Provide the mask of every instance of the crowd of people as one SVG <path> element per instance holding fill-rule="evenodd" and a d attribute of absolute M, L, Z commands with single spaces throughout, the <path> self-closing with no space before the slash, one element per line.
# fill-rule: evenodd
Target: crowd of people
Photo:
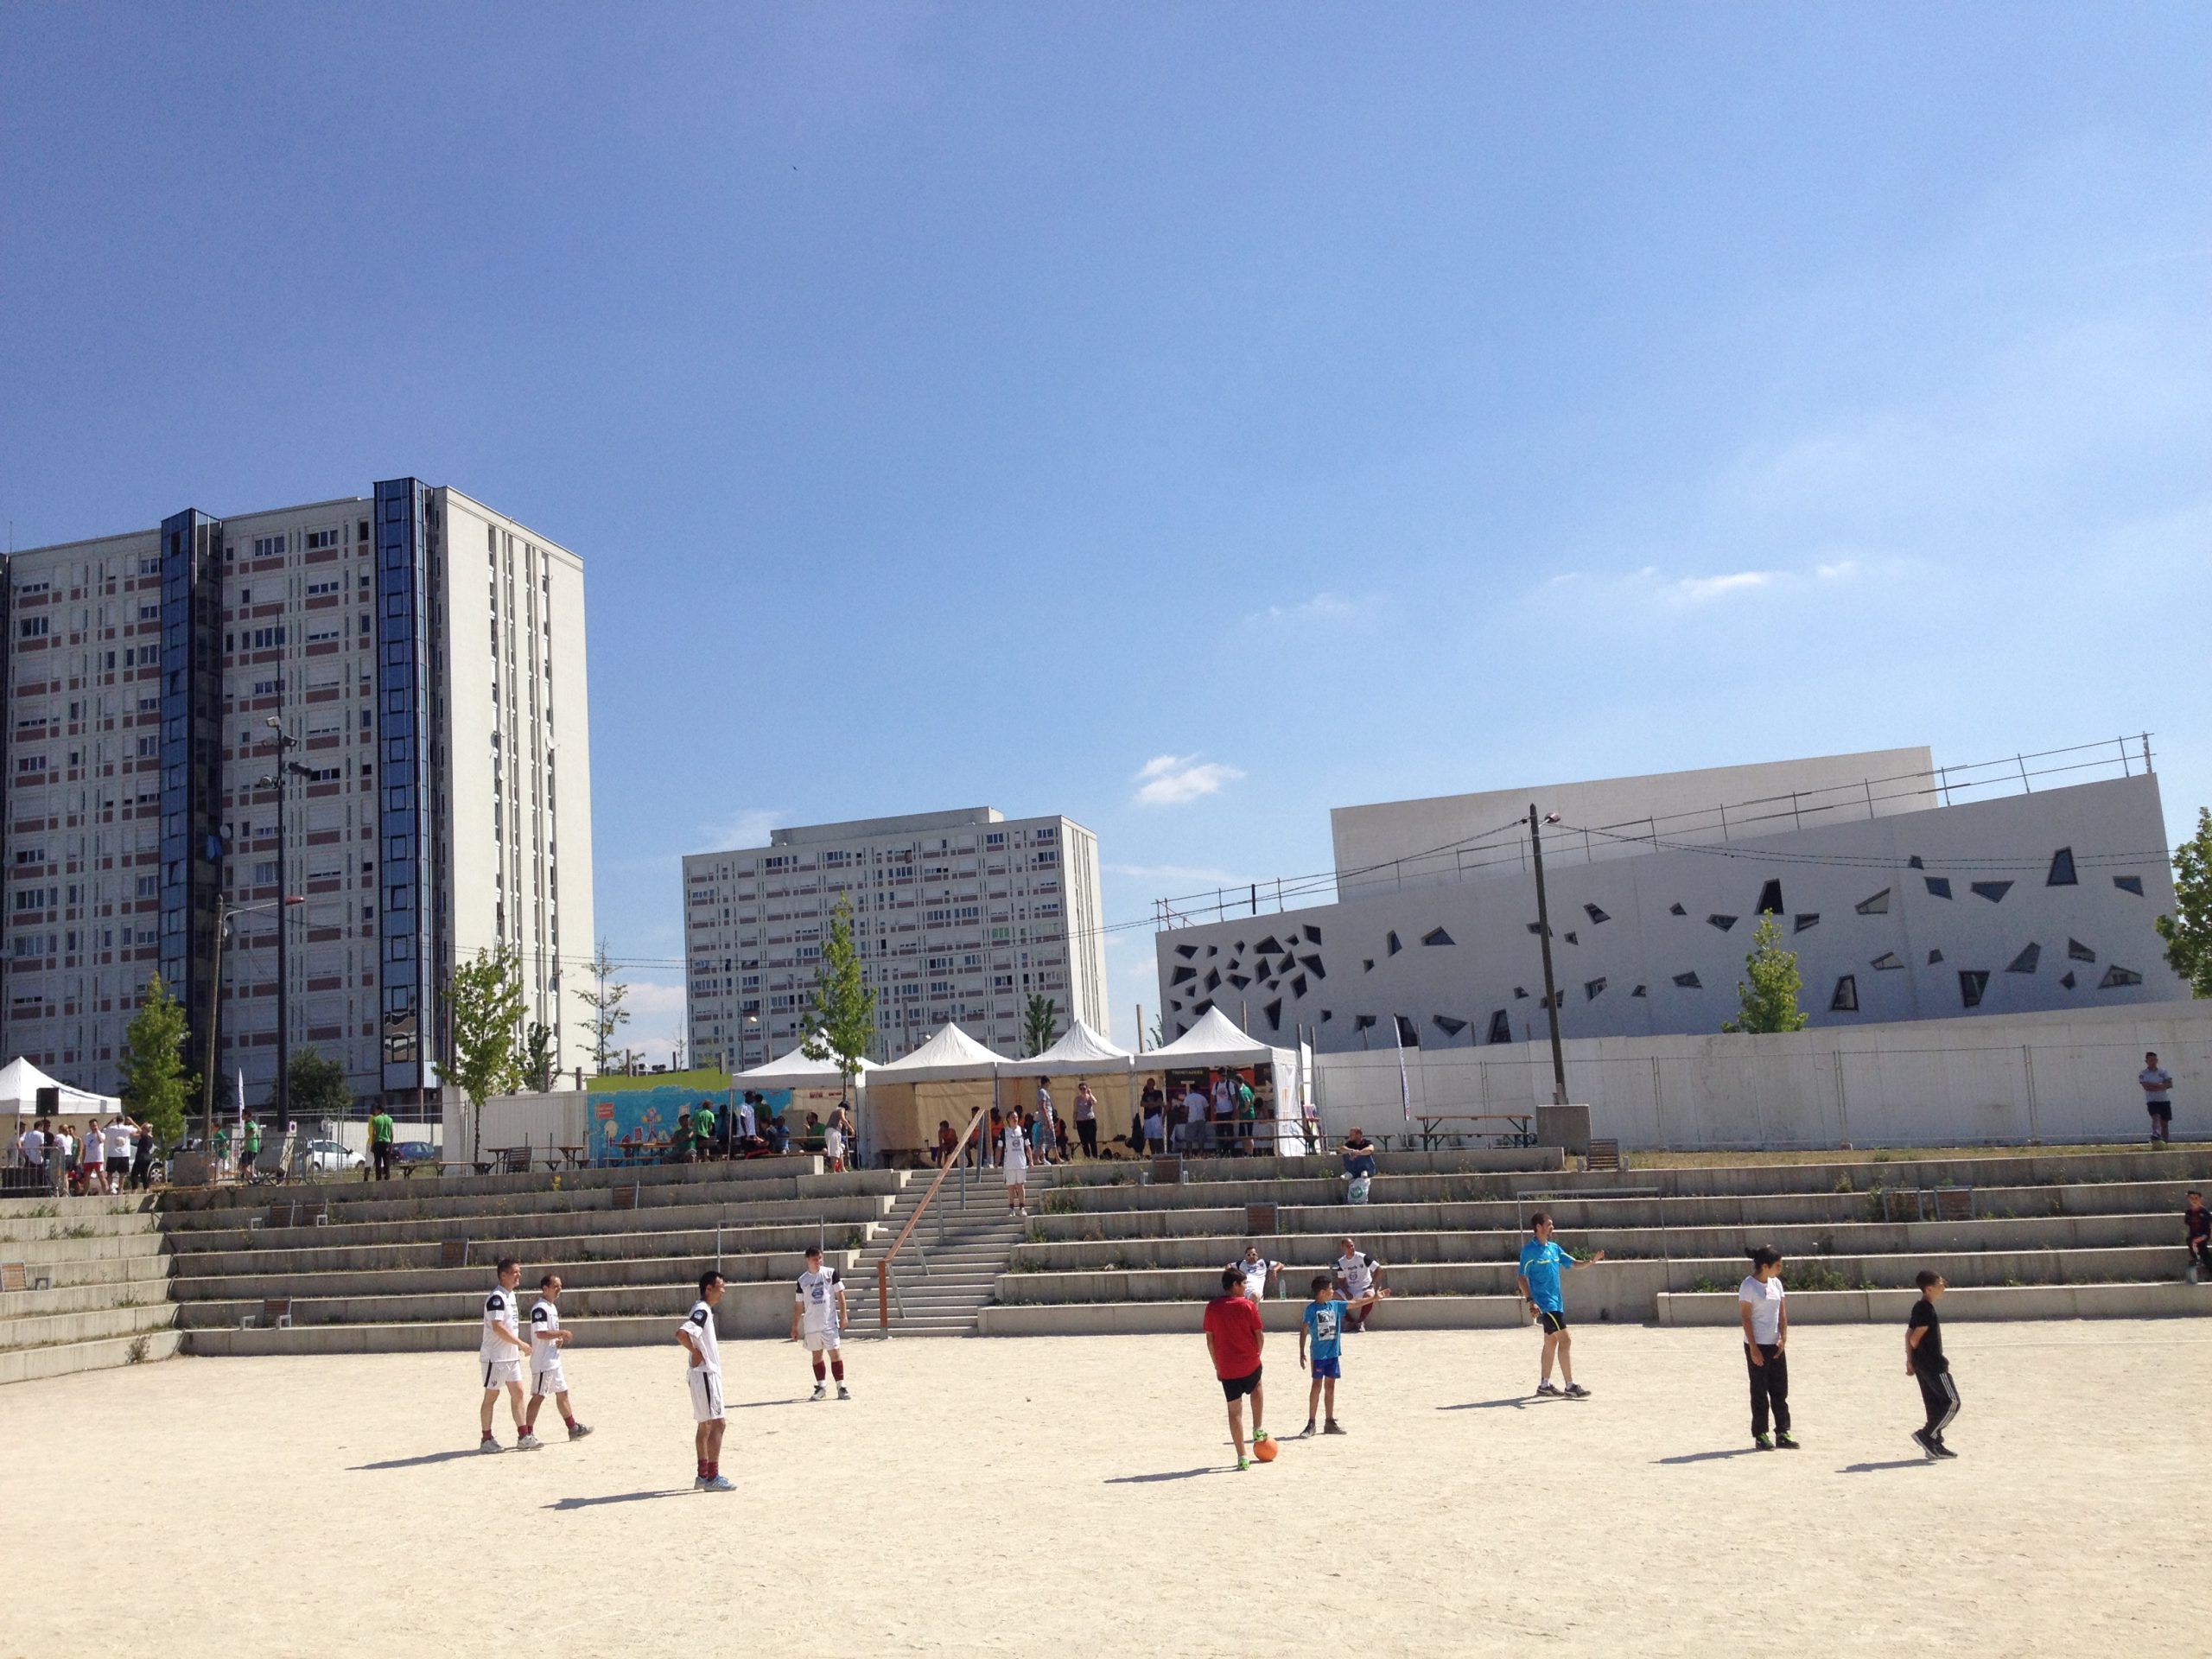
<path fill-rule="evenodd" d="M 151 1127 L 120 1113 L 105 1123 L 92 1118 L 79 1135 L 66 1123 L 42 1117 L 18 1131 L 12 1151 L 16 1168 L 30 1173 L 23 1179 L 26 1185 L 60 1196 L 91 1196 L 151 1189 L 155 1139 Z"/>
<path fill-rule="evenodd" d="M 848 1169 L 855 1155 L 856 1133 L 849 1110 L 841 1102 L 825 1121 L 816 1111 L 807 1111 L 804 1125 L 795 1133 L 758 1091 L 746 1091 L 734 1103 L 702 1098 L 662 1134 L 650 1134 L 634 1125 L 614 1143 L 625 1161 L 701 1162 L 779 1155 L 793 1150 L 823 1154 L 831 1171 Z"/>

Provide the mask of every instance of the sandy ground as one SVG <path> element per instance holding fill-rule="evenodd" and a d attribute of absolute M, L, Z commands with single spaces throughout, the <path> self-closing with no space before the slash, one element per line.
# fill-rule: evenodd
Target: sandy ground
<path fill-rule="evenodd" d="M 2202 1653 L 2212 1648 L 2212 1548 L 2203 1484 L 2212 1465 L 2212 1321 L 1949 1326 L 1963 1402 L 1953 1464 L 1927 1465 L 1906 1439 L 1919 1408 L 1891 1328 L 1815 1327 L 1791 1340 L 1800 1453 L 1751 1454 L 1739 1349 L 1726 1333 L 1596 1326 L 1577 1343 L 1589 1402 L 1530 1401 L 1537 1338 L 1531 1332 L 1372 1333 L 1351 1340 L 1339 1408 L 1348 1437 L 1286 1445 L 1274 1465 L 1236 1473 L 1200 1344 L 1169 1338 L 867 1342 L 851 1351 L 855 1402 L 808 1405 L 800 1351 L 770 1342 L 728 1345 L 729 1496 L 693 1494 L 689 1414 L 675 1351 L 571 1349 L 569 1374 L 593 1438 L 529 1454 L 479 1457 L 469 1356 L 184 1360 L 0 1389 L 0 1504 L 12 1546 L 0 1580 L 0 1655 L 225 1656 L 864 1654 L 1511 1654 Z M 1306 1403 L 1292 1346 L 1270 1339 L 1271 1429 L 1295 1433 Z"/>

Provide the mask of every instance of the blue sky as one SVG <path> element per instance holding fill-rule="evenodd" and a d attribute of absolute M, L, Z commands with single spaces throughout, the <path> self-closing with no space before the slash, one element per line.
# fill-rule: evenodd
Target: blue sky
<path fill-rule="evenodd" d="M 648 965 L 680 957 L 677 857 L 772 825 L 976 804 L 1073 815 L 1101 835 L 1109 921 L 1145 918 L 1155 895 L 1327 867 L 1331 804 L 1921 741 L 1954 762 L 2152 729 L 2175 836 L 2212 795 L 2201 625 L 2212 610 L 2212 11 L 2199 6 L 378 7 L 6 7 L 0 17 L 0 511 L 17 546 L 145 526 L 187 504 L 220 512 L 352 493 L 405 472 L 460 486 L 581 551 L 588 563 L 598 915 L 616 954 Z M 1128 930 L 1110 948 L 1118 1035 L 1154 1001 L 1149 934 Z M 680 1023 L 680 970 L 641 966 L 637 1036 L 658 1050 Z"/>

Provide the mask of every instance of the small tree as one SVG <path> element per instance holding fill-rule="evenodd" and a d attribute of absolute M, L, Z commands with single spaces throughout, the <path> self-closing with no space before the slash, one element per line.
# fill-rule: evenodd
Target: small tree
<path fill-rule="evenodd" d="M 471 1156 L 476 1155 L 483 1103 L 493 1095 L 515 1091 L 523 1079 L 519 1056 L 524 1002 L 518 955 L 512 948 L 503 944 L 495 953 L 480 949 L 474 959 L 454 969 L 448 994 L 453 1035 L 454 1065 L 449 1080 L 462 1088 L 472 1103 Z"/>
<path fill-rule="evenodd" d="M 593 984 L 577 992 L 590 1011 L 583 1022 L 588 1045 L 597 1074 L 609 1075 L 611 1061 L 616 1057 L 612 1041 L 620 1027 L 630 1020 L 630 1012 L 623 1006 L 629 986 L 611 977 L 616 966 L 602 938 L 588 969 Z"/>
<path fill-rule="evenodd" d="M 1023 1016 L 1025 1056 L 1033 1056 L 1042 1052 L 1053 1040 L 1058 1014 L 1056 1000 L 1037 994 L 1027 998 Z"/>
<path fill-rule="evenodd" d="M 159 1143 L 172 1146 L 183 1135 L 186 1107 L 194 1084 L 186 1076 L 181 1056 L 187 1021 L 183 1007 L 170 995 L 158 972 L 150 976 L 139 1007 L 127 1027 L 119 1066 L 123 1101 L 131 1117 L 150 1125 Z"/>
<path fill-rule="evenodd" d="M 866 982 L 852 929 L 852 907 L 849 896 L 841 894 L 833 910 L 830 931 L 804 1011 L 807 1033 L 801 1048 L 808 1058 L 836 1061 L 842 1078 L 842 1097 L 849 1101 L 853 1079 L 860 1073 L 861 1061 L 878 1039 L 875 1020 L 876 992 Z"/>
<path fill-rule="evenodd" d="M 289 1097 L 293 1111 L 302 1119 L 317 1118 L 344 1119 L 349 1113 L 353 1101 L 348 1075 L 342 1064 L 323 1057 L 311 1047 L 300 1049 L 292 1055 L 289 1066 Z"/>
<path fill-rule="evenodd" d="M 1762 913 L 1753 937 L 1751 950 L 1745 959 L 1749 982 L 1738 982 L 1740 1012 L 1738 1019 L 1723 1022 L 1724 1033 L 1761 1033 L 1792 1032 L 1806 1028 L 1809 1017 L 1798 1007 L 1797 996 L 1802 985 L 1796 953 L 1780 948 L 1781 931 L 1772 912 Z"/>
<path fill-rule="evenodd" d="M 2170 966 L 2190 982 L 2195 997 L 2212 997 L 2212 809 L 2200 808 L 2196 835 L 2175 849 L 2173 859 L 2177 915 L 2158 917 L 2154 926 L 2166 944 L 2165 957 Z"/>
<path fill-rule="evenodd" d="M 531 1021 L 528 1026 L 518 1058 L 524 1086 L 534 1092 L 548 1092 L 552 1089 L 555 1065 L 554 1040 L 552 1030 L 542 1022 Z"/>

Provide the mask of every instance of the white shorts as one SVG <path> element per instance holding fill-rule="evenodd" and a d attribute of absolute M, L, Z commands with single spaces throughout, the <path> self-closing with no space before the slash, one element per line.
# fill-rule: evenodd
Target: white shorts
<path fill-rule="evenodd" d="M 723 1421 L 724 1414 L 720 1373 L 693 1366 L 688 1372 L 688 1381 L 696 1421 L 702 1423 Z"/>
<path fill-rule="evenodd" d="M 836 1351 L 841 1348 L 841 1333 L 838 1328 L 833 1327 L 824 1330 L 811 1330 L 803 1332 L 803 1340 L 808 1352 Z"/>
<path fill-rule="evenodd" d="M 561 1361 L 556 1357 L 543 1367 L 533 1366 L 531 1392 L 533 1396 L 556 1395 L 569 1390 Z"/>
<path fill-rule="evenodd" d="M 483 1375 L 483 1388 L 492 1389 L 509 1383 L 519 1384 L 523 1379 L 521 1361 L 518 1358 L 484 1360 L 480 1362 Z"/>

